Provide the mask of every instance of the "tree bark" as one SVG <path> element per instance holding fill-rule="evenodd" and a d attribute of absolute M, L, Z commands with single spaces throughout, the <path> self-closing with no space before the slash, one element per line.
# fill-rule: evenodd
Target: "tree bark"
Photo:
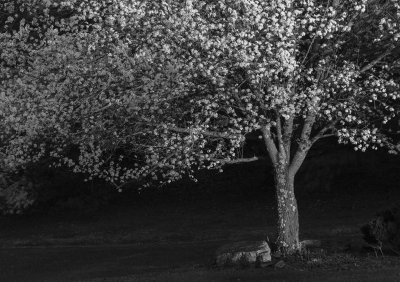
<path fill-rule="evenodd" d="M 275 182 L 277 205 L 277 225 L 278 229 L 276 242 L 279 250 L 282 254 L 287 255 L 292 254 L 299 250 L 300 247 L 299 242 L 299 222 L 297 201 L 296 200 L 294 190 L 294 175 L 291 175 L 288 165 L 279 165 L 275 167 Z"/>
<path fill-rule="evenodd" d="M 304 160 L 312 144 L 309 140 L 312 126 L 315 120 L 315 116 L 311 113 L 305 121 L 301 135 L 301 141 L 292 160 L 290 151 L 293 127 L 293 117 L 285 121 L 283 133 L 278 122 L 277 133 L 278 137 L 275 142 L 273 138 L 270 129 L 270 127 L 266 126 L 262 128 L 263 137 L 265 142 L 265 145 L 271 159 L 274 169 L 275 186 L 277 205 L 277 234 L 276 243 L 279 251 L 285 255 L 290 255 L 300 250 L 299 237 L 299 221 L 297 201 L 295 197 L 294 188 L 294 178 L 297 172 Z"/>

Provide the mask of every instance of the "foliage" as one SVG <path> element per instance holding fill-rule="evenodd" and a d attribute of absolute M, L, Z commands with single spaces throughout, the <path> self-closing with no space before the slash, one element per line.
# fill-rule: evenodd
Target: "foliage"
<path fill-rule="evenodd" d="M 33 187 L 33 183 L 25 177 L 19 177 L 17 178 L 4 175 L 1 175 L 0 198 L 0 213 L 5 214 L 20 214 L 29 208 L 34 204 L 36 199 Z"/>
<path fill-rule="evenodd" d="M 240 157 L 240 148 L 249 133 L 264 128 L 272 139 L 287 138 L 299 141 L 300 147 L 308 148 L 310 140 L 298 133 L 305 121 L 312 120 L 315 138 L 330 133 L 337 135 L 341 143 L 351 142 L 357 151 L 387 145 L 392 152 L 396 149 L 382 132 L 383 126 L 397 114 L 398 83 L 395 73 L 398 67 L 394 52 L 398 45 L 399 32 L 398 27 L 399 6 L 396 1 L 197 1 L 152 2 L 128 1 L 7 1 L 0 7 L 10 15 L 3 25 L 1 87 L 3 153 L 8 166 L 15 167 L 47 157 L 57 160 L 57 164 L 65 164 L 75 171 L 106 179 L 114 183 L 121 183 L 146 175 L 156 179 L 176 179 L 195 168 L 215 167 Z M 126 157 L 138 163 L 137 167 L 121 167 L 118 161 Z M 294 132 L 281 132 L 283 126 L 291 126 Z"/>
<path fill-rule="evenodd" d="M 365 242 L 372 246 L 378 246 L 375 248 L 388 248 L 397 253 L 400 249 L 400 208 L 397 206 L 390 209 L 388 209 L 377 214 L 375 218 L 373 219 L 367 224 L 361 227 L 361 231 L 363 235 Z"/>

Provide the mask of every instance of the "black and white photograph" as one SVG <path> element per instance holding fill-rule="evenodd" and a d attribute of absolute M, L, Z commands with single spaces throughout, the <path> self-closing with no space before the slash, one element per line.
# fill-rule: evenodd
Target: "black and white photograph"
<path fill-rule="evenodd" d="M 161 282 L 372 281 L 400 281 L 400 0 L 0 0 L 0 282 L 70 281 L 91 282 L 109 281 Z"/>

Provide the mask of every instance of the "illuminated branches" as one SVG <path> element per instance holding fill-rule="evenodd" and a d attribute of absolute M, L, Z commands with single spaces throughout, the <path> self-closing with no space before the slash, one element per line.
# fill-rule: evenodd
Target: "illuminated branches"
<path fill-rule="evenodd" d="M 271 159 L 277 164 L 280 152 L 294 157 L 293 172 L 297 170 L 310 146 L 320 138 L 336 135 L 342 143 L 350 142 L 358 150 L 386 146 L 394 153 L 394 144 L 385 135 L 385 125 L 398 114 L 399 82 L 396 73 L 399 64 L 391 64 L 399 50 L 399 29 L 400 7 L 395 0 L 319 1 L 315 0 L 163 1 L 96 1 L 82 0 L 60 1 L 31 0 L 27 1 L 7 1 L 0 6 L 2 13 L 8 15 L 0 33 L 2 149 L 9 167 L 17 167 L 44 157 L 52 159 L 56 165 L 64 164 L 77 172 L 87 173 L 91 177 L 101 177 L 117 185 L 141 178 L 158 182 L 175 180 L 186 174 L 193 175 L 194 169 L 215 168 L 244 159 L 237 150 L 243 145 L 248 134 L 260 130 Z M 67 155 L 71 146 L 79 150 L 78 156 Z"/>

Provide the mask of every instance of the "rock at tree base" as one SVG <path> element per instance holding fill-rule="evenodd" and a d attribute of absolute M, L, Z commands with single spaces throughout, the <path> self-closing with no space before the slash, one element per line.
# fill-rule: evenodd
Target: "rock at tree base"
<path fill-rule="evenodd" d="M 274 268 L 280 269 L 285 267 L 286 265 L 284 261 L 282 260 L 278 261 L 274 266 Z"/>
<path fill-rule="evenodd" d="M 271 251 L 269 246 L 266 241 L 245 241 L 241 242 L 238 242 L 225 245 L 219 248 L 216 253 L 216 262 L 218 266 L 237 265 L 248 265 L 258 263 L 263 264 L 267 262 L 271 261 Z"/>

